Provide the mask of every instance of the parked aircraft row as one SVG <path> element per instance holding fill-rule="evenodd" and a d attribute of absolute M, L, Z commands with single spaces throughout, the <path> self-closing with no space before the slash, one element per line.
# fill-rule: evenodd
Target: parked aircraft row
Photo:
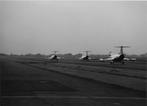
<path fill-rule="evenodd" d="M 116 54 L 114 54 L 110 52 L 107 58 L 100 58 L 99 61 L 102 62 L 108 61 L 112 64 L 116 63 L 120 63 L 124 64 L 126 60 L 127 61 L 136 61 L 136 58 L 127 58 L 126 55 L 125 53 L 124 55 L 123 48 L 129 48 L 129 46 L 117 46 L 115 47 L 120 48 L 120 52 Z M 89 61 L 93 59 L 91 58 L 89 58 L 91 57 L 87 54 L 91 51 L 82 51 L 85 52 L 86 55 L 82 55 L 79 59 L 80 60 Z M 61 57 L 57 56 L 56 52 L 57 54 L 57 51 L 52 51 L 55 53 L 49 57 L 50 60 L 54 60 L 58 62 L 59 59 L 61 59 Z"/>

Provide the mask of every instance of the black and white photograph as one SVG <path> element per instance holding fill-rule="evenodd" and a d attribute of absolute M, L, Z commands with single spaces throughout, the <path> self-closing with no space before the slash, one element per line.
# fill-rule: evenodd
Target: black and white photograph
<path fill-rule="evenodd" d="M 147 0 L 67 0 L 0 0 L 0 99 L 0 106 L 147 106 Z"/>

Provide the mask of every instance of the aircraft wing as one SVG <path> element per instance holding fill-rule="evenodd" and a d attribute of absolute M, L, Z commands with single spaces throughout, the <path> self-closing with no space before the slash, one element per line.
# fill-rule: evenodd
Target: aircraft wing
<path fill-rule="evenodd" d="M 115 55 L 111 55 L 110 57 L 106 58 L 102 59 L 104 58 L 98 59 L 101 61 L 111 61 L 116 58 L 120 56 L 117 54 Z"/>

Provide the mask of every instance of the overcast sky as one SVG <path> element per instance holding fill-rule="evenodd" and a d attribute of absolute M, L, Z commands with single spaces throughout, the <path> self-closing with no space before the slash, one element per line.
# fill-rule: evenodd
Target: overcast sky
<path fill-rule="evenodd" d="M 56 1 L 37 1 L 33 0 L 32 2 L 26 1 L 9 1 L 5 2 L 0 0 L 0 53 L 15 53 L 19 54 L 32 53 L 39 53 L 48 54 L 52 52 L 50 51 L 56 50 L 61 51 L 58 53 L 71 53 L 75 54 L 84 50 L 91 50 L 93 54 L 106 54 L 110 51 L 116 53 L 120 50 L 113 46 L 127 45 L 131 48 L 125 49 L 125 53 L 132 54 L 141 54 L 147 52 L 147 2 L 116 2 L 84 1 L 62 1 L 64 0 Z"/>

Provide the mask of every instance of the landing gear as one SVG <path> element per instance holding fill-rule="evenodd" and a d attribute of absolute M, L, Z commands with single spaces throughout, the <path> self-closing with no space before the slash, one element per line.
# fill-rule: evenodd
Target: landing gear
<path fill-rule="evenodd" d="M 50 60 L 54 63 L 59 63 L 59 60 L 58 59 L 57 59 Z"/>

